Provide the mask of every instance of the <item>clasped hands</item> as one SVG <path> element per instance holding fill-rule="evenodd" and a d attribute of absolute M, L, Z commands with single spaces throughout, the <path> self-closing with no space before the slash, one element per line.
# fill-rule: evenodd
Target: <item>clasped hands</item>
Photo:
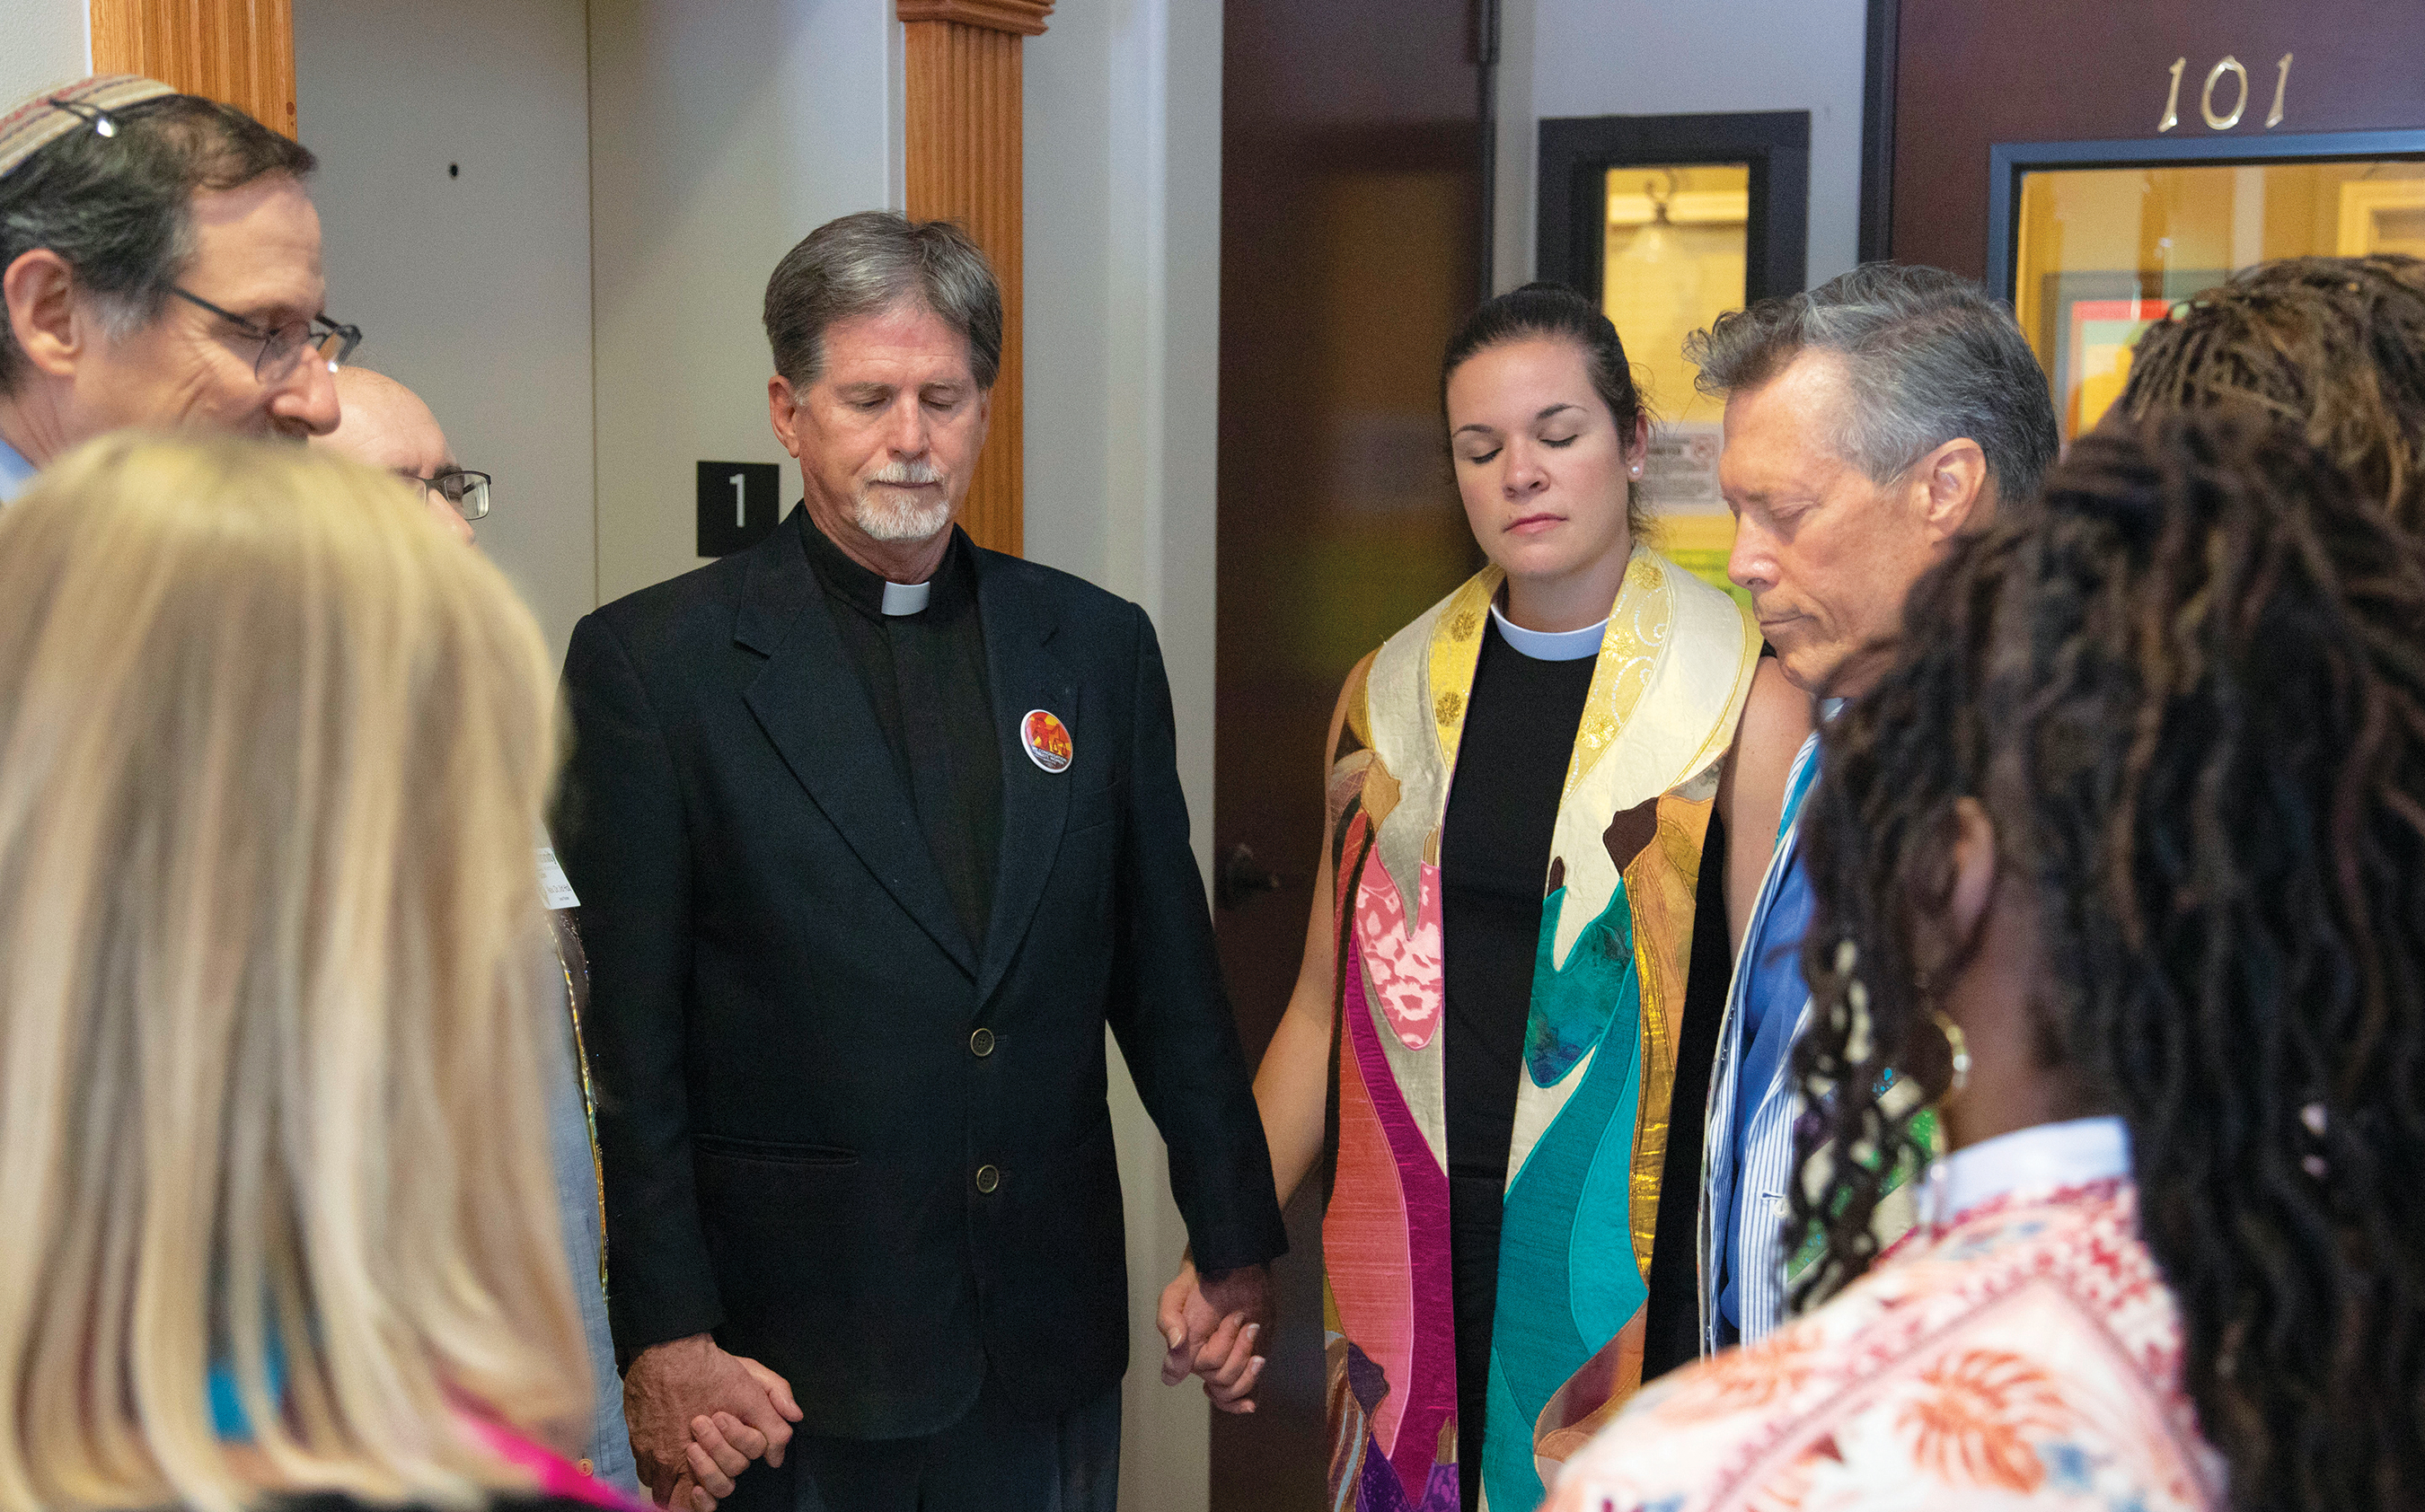
<path fill-rule="evenodd" d="M 1202 1377 L 1208 1397 L 1221 1411 L 1250 1414 L 1256 1407 L 1250 1396 L 1265 1364 L 1265 1357 L 1256 1351 L 1271 1318 L 1268 1265 L 1259 1265 L 1200 1274 L 1190 1257 L 1162 1296 L 1156 1324 L 1168 1347 L 1161 1373 L 1164 1385 L 1175 1385 L 1193 1375 Z"/>
<path fill-rule="evenodd" d="M 704 1333 L 654 1345 L 634 1359 L 623 1376 L 625 1411 L 638 1473 L 655 1504 L 673 1512 L 710 1512 L 734 1489 L 733 1479 L 756 1458 L 779 1467 L 801 1411 L 783 1377 L 752 1359 L 728 1354 Z M 1164 1293 L 1157 1324 L 1169 1347 L 1162 1372 L 1166 1385 L 1198 1375 L 1214 1405 L 1233 1414 L 1254 1411 L 1251 1394 L 1266 1361 L 1255 1351 L 1270 1316 L 1268 1266 L 1255 1265 L 1200 1275 L 1190 1259 Z"/>
<path fill-rule="evenodd" d="M 634 1360 L 623 1377 L 625 1412 L 638 1474 L 657 1505 L 678 1512 L 711 1512 L 733 1488 L 733 1478 L 756 1458 L 779 1467 L 801 1413 L 784 1378 L 753 1360 L 729 1354 L 703 1333 L 651 1345 Z"/>

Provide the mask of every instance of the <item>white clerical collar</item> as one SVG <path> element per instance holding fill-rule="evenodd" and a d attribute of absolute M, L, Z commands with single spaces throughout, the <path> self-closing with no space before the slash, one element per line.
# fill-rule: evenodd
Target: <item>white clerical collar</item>
<path fill-rule="evenodd" d="M 38 469 L 4 439 L 0 439 L 0 504 L 9 501 L 29 484 Z"/>
<path fill-rule="evenodd" d="M 2037 1125 L 1988 1139 L 1956 1152 L 1932 1164 L 1920 1199 L 1920 1210 L 1930 1226 L 1942 1226 L 1963 1213 L 2013 1192 L 2076 1186 L 2130 1174 L 2130 1139 L 2122 1119 L 2107 1116 Z"/>
<path fill-rule="evenodd" d="M 1489 609 L 1502 636 L 1515 650 L 1531 659 L 1552 661 L 1566 661 L 1596 656 L 1600 651 L 1607 620 L 1582 629 L 1564 632 L 1538 631 L 1519 627 L 1509 621 L 1494 603 Z"/>
<path fill-rule="evenodd" d="M 883 583 L 881 608 L 886 616 L 903 616 L 920 613 L 927 606 L 932 581 L 906 584 L 887 581 Z"/>

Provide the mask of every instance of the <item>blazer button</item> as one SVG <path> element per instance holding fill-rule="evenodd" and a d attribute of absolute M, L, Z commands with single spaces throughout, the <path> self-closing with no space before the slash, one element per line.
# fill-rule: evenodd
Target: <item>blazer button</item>
<path fill-rule="evenodd" d="M 1001 1180 L 1000 1172 L 996 1167 L 989 1163 L 979 1167 L 974 1175 L 975 1188 L 982 1194 L 990 1195 L 998 1189 Z"/>
<path fill-rule="evenodd" d="M 977 1027 L 971 1035 L 969 1044 L 973 1055 L 981 1058 L 989 1057 L 995 1046 L 995 1036 L 988 1027 Z"/>

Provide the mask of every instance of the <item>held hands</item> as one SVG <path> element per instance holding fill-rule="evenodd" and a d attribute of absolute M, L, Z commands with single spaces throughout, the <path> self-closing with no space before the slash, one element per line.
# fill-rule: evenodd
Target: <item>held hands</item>
<path fill-rule="evenodd" d="M 732 1493 L 734 1476 L 758 1457 L 779 1466 L 800 1411 L 784 1378 L 752 1360 L 725 1353 L 707 1334 L 699 1334 L 651 1346 L 633 1361 L 623 1378 L 626 1415 L 639 1475 L 657 1505 L 678 1512 L 713 1512 L 718 1500 Z"/>
<path fill-rule="evenodd" d="M 1161 1375 L 1165 1385 L 1176 1385 L 1191 1374 L 1204 1377 L 1206 1394 L 1222 1411 L 1250 1414 L 1256 1408 L 1250 1396 L 1265 1364 L 1265 1357 L 1254 1352 L 1271 1318 L 1268 1266 L 1260 1265 L 1200 1275 L 1190 1258 L 1162 1296 L 1157 1323 L 1168 1348 Z"/>

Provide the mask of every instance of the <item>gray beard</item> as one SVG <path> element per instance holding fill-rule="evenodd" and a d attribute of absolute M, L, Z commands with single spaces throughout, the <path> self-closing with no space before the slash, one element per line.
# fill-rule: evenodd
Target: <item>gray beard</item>
<path fill-rule="evenodd" d="M 873 486 L 861 489 L 854 501 L 853 522 L 872 539 L 894 543 L 926 541 L 940 533 L 951 525 L 952 506 L 948 498 L 925 506 L 906 499 L 879 497 Z"/>

